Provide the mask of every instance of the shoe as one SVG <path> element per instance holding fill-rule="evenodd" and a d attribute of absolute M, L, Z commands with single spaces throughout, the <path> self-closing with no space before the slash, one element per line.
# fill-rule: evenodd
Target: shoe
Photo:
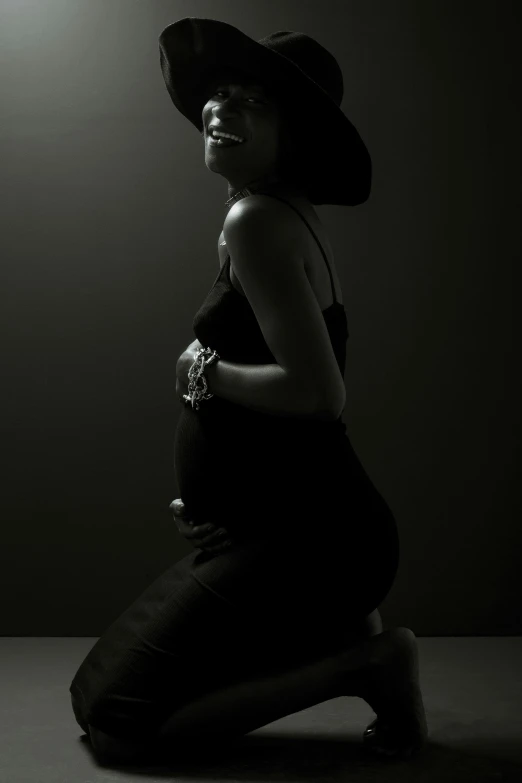
<path fill-rule="evenodd" d="M 416 756 L 424 747 L 426 743 L 426 737 L 417 731 L 409 731 L 404 728 L 396 728 L 380 719 L 376 718 L 366 729 L 363 734 L 363 744 L 371 753 L 380 757 L 407 759 Z"/>

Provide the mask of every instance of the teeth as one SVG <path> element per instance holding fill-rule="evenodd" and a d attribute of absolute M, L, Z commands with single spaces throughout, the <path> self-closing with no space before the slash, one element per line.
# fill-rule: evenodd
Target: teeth
<path fill-rule="evenodd" d="M 213 129 L 212 133 L 212 137 L 215 138 L 223 137 L 232 139 L 233 140 L 240 142 L 240 143 L 244 141 L 243 139 L 235 135 L 220 131 L 217 131 Z"/>

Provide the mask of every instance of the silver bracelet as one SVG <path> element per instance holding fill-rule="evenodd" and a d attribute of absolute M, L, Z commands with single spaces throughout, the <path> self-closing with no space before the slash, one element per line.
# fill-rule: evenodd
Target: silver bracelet
<path fill-rule="evenodd" d="M 188 393 L 182 397 L 186 404 L 191 404 L 193 409 L 199 410 L 199 401 L 204 400 L 211 399 L 214 395 L 208 391 L 208 384 L 204 374 L 204 369 L 212 364 L 221 358 L 216 351 L 209 348 L 200 348 L 195 355 L 195 361 L 191 366 L 188 373 L 189 382 Z"/>

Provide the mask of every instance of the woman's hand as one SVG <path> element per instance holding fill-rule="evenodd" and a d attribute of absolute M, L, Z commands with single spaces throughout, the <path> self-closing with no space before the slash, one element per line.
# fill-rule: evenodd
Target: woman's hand
<path fill-rule="evenodd" d="M 206 523 L 195 526 L 193 521 L 188 518 L 182 499 L 178 498 L 173 501 L 170 505 L 178 530 L 183 537 L 190 541 L 194 547 L 204 549 L 213 553 L 218 553 L 225 550 L 232 545 L 228 532 L 223 528 L 216 530 L 215 526 Z"/>
<path fill-rule="evenodd" d="M 182 383 L 185 383 L 188 387 L 188 372 L 195 360 L 197 351 L 204 347 L 197 338 L 185 349 L 179 357 L 176 366 L 176 375 Z"/>
<path fill-rule="evenodd" d="M 184 383 L 177 377 L 175 391 L 176 395 L 181 401 L 185 402 L 186 401 L 181 399 L 184 395 L 188 395 L 188 385 Z"/>
<path fill-rule="evenodd" d="M 188 383 L 189 385 L 188 373 L 196 358 L 196 354 L 199 349 L 204 347 L 197 338 L 185 349 L 179 357 L 176 366 L 176 395 L 180 397 L 188 394 Z"/>

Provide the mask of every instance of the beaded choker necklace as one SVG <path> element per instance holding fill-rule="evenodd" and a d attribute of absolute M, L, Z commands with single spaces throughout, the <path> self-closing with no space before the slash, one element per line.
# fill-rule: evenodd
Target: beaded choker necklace
<path fill-rule="evenodd" d="M 225 202 L 225 206 L 229 209 L 235 203 L 241 199 L 249 195 L 252 195 L 263 190 L 271 185 L 277 184 L 281 184 L 281 180 L 276 177 L 272 177 L 265 181 L 258 184 L 254 183 L 250 186 L 246 186 L 240 190 Z"/>
<path fill-rule="evenodd" d="M 251 195 L 255 192 L 247 187 L 240 190 L 225 202 L 225 205 L 228 209 L 235 203 L 246 196 Z"/>

